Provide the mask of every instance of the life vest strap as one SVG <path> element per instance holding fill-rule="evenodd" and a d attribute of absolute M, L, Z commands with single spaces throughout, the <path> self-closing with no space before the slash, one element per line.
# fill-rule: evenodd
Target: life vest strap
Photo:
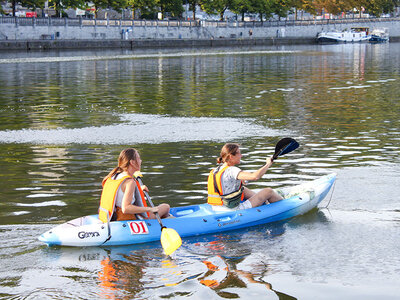
<path fill-rule="evenodd" d="M 208 194 L 208 197 L 221 198 L 221 196 L 220 195 Z"/>
<path fill-rule="evenodd" d="M 215 192 L 216 192 L 220 195 L 222 195 L 222 192 L 219 190 L 217 182 L 217 178 L 216 176 L 220 170 L 220 169 L 222 165 L 219 165 L 215 170 L 213 173 L 213 180 Z M 220 177 L 221 179 L 222 175 L 222 173 Z"/>

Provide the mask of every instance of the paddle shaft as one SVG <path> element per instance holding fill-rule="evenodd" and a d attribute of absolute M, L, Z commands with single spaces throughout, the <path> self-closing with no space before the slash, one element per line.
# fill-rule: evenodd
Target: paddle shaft
<path fill-rule="evenodd" d="M 159 212 L 156 212 L 154 213 L 161 227 L 161 229 L 165 228 L 165 227 L 162 223 L 161 219 L 158 213 Z M 154 205 L 147 191 L 143 191 L 145 195 L 151 206 L 152 207 L 154 208 Z M 137 177 L 137 181 L 138 180 L 140 185 L 143 185 L 143 183 L 141 179 L 141 177 Z"/>
<path fill-rule="evenodd" d="M 279 155 L 289 146 L 285 146 L 287 147 L 280 149 L 280 151 L 279 152 L 274 154 L 272 157 L 272 161 L 273 161 L 279 157 Z"/>

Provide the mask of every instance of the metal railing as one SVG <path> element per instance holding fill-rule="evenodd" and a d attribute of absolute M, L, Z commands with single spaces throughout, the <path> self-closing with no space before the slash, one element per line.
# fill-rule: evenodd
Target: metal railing
<path fill-rule="evenodd" d="M 382 18 L 354 18 L 332 19 L 324 19 L 318 20 L 314 19 L 306 20 L 287 20 L 281 21 L 277 20 L 263 21 L 250 21 L 246 22 L 238 21 L 203 21 L 195 20 L 140 20 L 118 19 L 96 19 L 74 18 L 37 18 L 15 17 L 10 17 L 2 16 L 0 19 L 0 24 L 15 24 L 15 26 L 99 26 L 106 27 L 110 26 L 127 27 L 134 27 L 138 26 L 143 27 L 196 27 L 200 26 L 205 27 L 245 27 L 249 28 L 260 27 L 276 27 L 299 26 L 319 25 L 338 24 L 362 23 L 383 22 L 400 21 L 400 17 Z"/>

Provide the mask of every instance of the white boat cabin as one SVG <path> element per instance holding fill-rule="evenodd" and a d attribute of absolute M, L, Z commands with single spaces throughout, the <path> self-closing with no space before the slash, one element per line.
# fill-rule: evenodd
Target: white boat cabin
<path fill-rule="evenodd" d="M 336 31 L 322 32 L 318 34 L 317 39 L 318 42 L 340 42 L 344 43 L 351 42 L 349 43 L 356 42 L 362 42 L 370 40 L 369 29 L 368 27 L 354 27 L 350 30 Z"/>

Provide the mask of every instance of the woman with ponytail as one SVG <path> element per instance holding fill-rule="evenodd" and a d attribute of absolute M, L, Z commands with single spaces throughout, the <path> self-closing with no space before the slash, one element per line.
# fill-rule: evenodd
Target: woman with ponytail
<path fill-rule="evenodd" d="M 111 171 L 103 180 L 103 190 L 100 203 L 99 218 L 104 222 L 111 220 L 134 220 L 140 218 L 150 218 L 154 220 L 156 211 L 162 219 L 169 215 L 170 206 L 164 203 L 153 208 L 147 206 L 143 190 L 148 191 L 146 186 L 140 186 L 134 175 L 135 171 L 140 171 L 142 161 L 137 150 L 133 148 L 129 148 L 121 151 L 118 160 L 118 166 Z M 105 211 L 108 214 L 104 215 Z"/>
<path fill-rule="evenodd" d="M 257 193 L 243 186 L 245 181 L 255 181 L 260 179 L 266 172 L 273 163 L 272 158 L 267 158 L 264 166 L 253 172 L 243 171 L 236 166 L 240 163 L 242 155 L 238 144 L 232 143 L 227 143 L 221 148 L 220 156 L 217 160 L 219 166 L 210 172 L 208 180 L 208 203 L 212 205 L 214 210 L 245 209 L 259 206 L 265 203 L 266 204 L 279 201 L 283 199 L 280 195 L 270 188 L 265 188 Z"/>

